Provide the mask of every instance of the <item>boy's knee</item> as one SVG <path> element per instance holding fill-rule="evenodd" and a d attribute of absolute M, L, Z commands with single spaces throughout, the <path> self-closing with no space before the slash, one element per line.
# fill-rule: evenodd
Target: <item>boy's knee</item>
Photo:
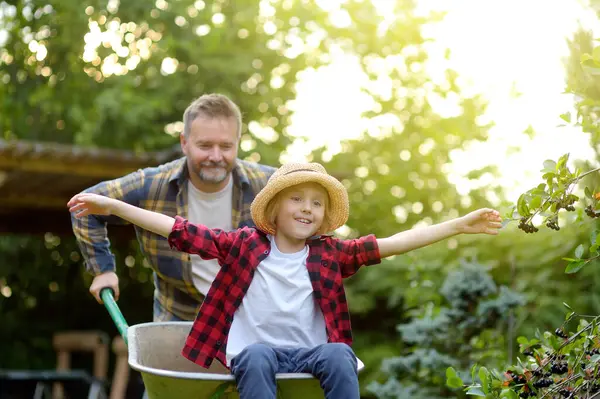
<path fill-rule="evenodd" d="M 327 357 L 341 357 L 354 356 L 353 351 L 350 346 L 344 343 L 327 343 L 323 349 L 323 353 L 327 355 Z"/>
<path fill-rule="evenodd" d="M 357 363 L 356 358 L 352 349 L 349 345 L 342 343 L 329 343 L 324 346 L 322 354 L 323 359 L 327 364 L 332 365 L 339 366 L 350 365 L 356 368 Z"/>
<path fill-rule="evenodd" d="M 259 343 L 248 345 L 236 358 L 236 365 L 240 365 L 244 364 L 248 367 L 257 368 L 271 368 L 275 367 L 276 361 L 276 356 L 274 350 L 267 345 Z"/>

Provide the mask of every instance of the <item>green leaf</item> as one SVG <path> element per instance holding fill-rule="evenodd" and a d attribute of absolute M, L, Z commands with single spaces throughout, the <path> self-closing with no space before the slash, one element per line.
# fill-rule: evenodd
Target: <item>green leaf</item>
<path fill-rule="evenodd" d="M 508 388 L 504 389 L 503 389 L 501 393 L 500 398 L 505 399 L 518 399 L 518 397 L 516 393 L 512 390 Z"/>
<path fill-rule="evenodd" d="M 600 61 L 600 46 L 596 47 L 595 47 L 592 52 L 592 57 L 594 61 Z"/>
<path fill-rule="evenodd" d="M 572 122 L 571 121 L 571 115 L 568 111 L 567 113 L 561 114 L 560 117 L 563 120 L 568 123 Z"/>
<path fill-rule="evenodd" d="M 575 256 L 579 259 L 581 259 L 584 252 L 584 248 L 583 244 L 579 244 L 575 250 Z"/>
<path fill-rule="evenodd" d="M 521 194 L 517 202 L 517 209 L 520 215 L 523 216 L 529 216 L 530 212 L 526 202 L 526 199 L 525 194 Z"/>
<path fill-rule="evenodd" d="M 597 355 L 593 355 L 590 360 L 591 363 L 598 363 L 600 360 L 600 355 L 596 354 Z"/>
<path fill-rule="evenodd" d="M 542 163 L 544 167 L 543 172 L 554 172 L 556 171 L 556 167 L 557 165 L 555 161 L 551 160 L 546 160 Z"/>
<path fill-rule="evenodd" d="M 507 211 L 506 212 L 503 216 L 503 219 L 512 219 L 516 217 L 518 215 L 515 215 L 516 207 L 517 206 L 513 206 L 512 208 Z"/>
<path fill-rule="evenodd" d="M 591 55 L 587 53 L 583 53 L 580 58 L 580 62 L 582 63 L 593 59 L 592 55 Z"/>
<path fill-rule="evenodd" d="M 576 273 L 584 266 L 586 262 L 584 261 L 575 261 L 577 262 L 572 262 L 568 264 L 565 270 L 566 275 L 567 274 L 571 274 Z"/>
<path fill-rule="evenodd" d="M 464 385 L 462 380 L 458 377 L 452 377 L 447 379 L 446 383 L 449 388 L 460 388 Z"/>
<path fill-rule="evenodd" d="M 527 345 L 529 344 L 529 340 L 527 338 L 523 336 L 519 336 L 517 339 L 518 344 Z"/>
<path fill-rule="evenodd" d="M 591 190 L 586 186 L 584 190 L 585 195 L 590 199 L 593 199 L 593 196 Z"/>
<path fill-rule="evenodd" d="M 481 381 L 482 388 L 485 394 L 489 394 L 488 379 L 489 373 L 486 367 L 481 367 L 478 374 Z"/>
<path fill-rule="evenodd" d="M 567 314 L 565 318 L 565 320 L 569 320 L 575 313 L 576 312 L 571 312 Z"/>
<path fill-rule="evenodd" d="M 598 239 L 598 230 L 593 230 L 590 234 L 589 238 L 591 245 L 598 244 L 597 240 L 598 241 L 600 241 L 600 239 Z"/>
<path fill-rule="evenodd" d="M 446 377 L 449 378 L 454 377 L 458 377 L 458 376 L 454 368 L 452 367 L 448 367 L 446 370 Z"/>
<path fill-rule="evenodd" d="M 450 388 L 460 388 L 464 385 L 462 380 L 457 374 L 453 367 L 448 367 L 446 371 L 446 378 L 447 376 L 446 385 Z"/>
<path fill-rule="evenodd" d="M 566 164 L 568 160 L 569 156 L 569 153 L 565 154 L 563 154 L 559 159 L 557 165 L 557 169 L 559 169 L 563 168 Z"/>
<path fill-rule="evenodd" d="M 544 183 L 540 184 L 545 187 L 541 188 L 537 187 L 532 189 L 527 192 L 528 193 L 531 195 L 541 195 L 546 194 L 545 189 L 546 184 Z"/>
<path fill-rule="evenodd" d="M 484 397 L 487 395 L 479 388 L 481 387 L 473 386 L 471 387 L 469 387 L 466 393 L 467 395 L 480 396 Z"/>
<path fill-rule="evenodd" d="M 563 302 L 563 304 L 567 309 L 572 310 L 572 309 L 567 303 Z"/>
<path fill-rule="evenodd" d="M 542 197 L 540 196 L 537 196 L 533 197 L 530 203 L 530 207 L 533 209 L 539 208 L 541 205 L 542 201 Z"/>

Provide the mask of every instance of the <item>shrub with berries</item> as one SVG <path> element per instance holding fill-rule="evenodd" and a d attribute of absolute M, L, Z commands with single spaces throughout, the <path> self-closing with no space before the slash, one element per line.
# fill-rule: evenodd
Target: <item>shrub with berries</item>
<path fill-rule="evenodd" d="M 572 173 L 567 164 L 569 154 L 564 154 L 557 162 L 550 160 L 545 161 L 542 178 L 546 179 L 546 183 L 542 183 L 536 187 L 527 191 L 520 196 L 517 202 L 505 216 L 505 223 L 518 220 L 518 228 L 527 233 L 535 233 L 539 231 L 539 227 L 532 222 L 536 216 L 541 217 L 543 223 L 547 228 L 557 231 L 561 230 L 558 222 L 560 211 L 573 212 L 577 211 L 575 204 L 582 204 L 577 217 L 580 222 L 586 218 L 594 220 L 600 217 L 600 194 L 588 187 L 584 188 L 585 198 L 580 199 L 577 195 L 573 194 L 573 190 L 582 178 L 592 173 L 600 171 L 600 167 L 583 173 L 579 169 Z M 583 243 L 576 248 L 574 257 L 563 259 L 568 261 L 565 273 L 575 273 L 588 264 L 600 257 L 600 236 L 597 231 L 593 231 L 590 237 L 590 241 L 587 246 Z M 583 257 L 586 252 L 590 255 Z M 585 209 L 582 213 L 581 208 Z"/>
<path fill-rule="evenodd" d="M 520 352 L 518 363 L 501 371 L 475 365 L 471 370 L 471 377 L 466 383 L 464 376 L 452 367 L 446 368 L 446 385 L 450 388 L 464 391 L 467 395 L 478 396 L 493 399 L 518 399 L 522 398 L 553 399 L 557 398 L 582 399 L 600 398 L 600 339 L 599 332 L 600 316 L 579 315 L 565 304 L 570 311 L 563 324 L 552 332 L 536 333 L 533 339 L 518 337 Z M 515 205 L 505 217 L 505 222 L 518 221 L 518 228 L 529 234 L 538 232 L 542 225 L 559 232 L 559 216 L 561 212 L 577 212 L 576 221 L 589 221 L 593 223 L 600 217 L 600 194 L 585 186 L 583 191 L 586 197 L 582 198 L 572 193 L 582 178 L 600 170 L 596 168 L 583 173 L 578 169 L 572 172 L 567 165 L 569 154 L 564 154 L 558 161 L 546 160 L 542 170 L 544 182 L 522 194 Z M 563 258 L 568 262 L 565 273 L 575 273 L 600 257 L 600 236 L 597 229 L 591 233 L 588 243 L 582 243 L 577 247 L 573 258 Z M 534 226 L 534 219 L 542 221 Z"/>
<path fill-rule="evenodd" d="M 538 333 L 534 339 L 529 340 L 523 336 L 518 338 L 521 356 L 517 364 L 502 372 L 490 371 L 484 367 L 473 366 L 472 370 L 473 378 L 471 384 L 465 384 L 452 367 L 447 369 L 447 385 L 452 388 L 462 388 L 470 395 L 492 398 L 507 398 L 511 399 L 526 398 L 556 398 L 583 399 L 600 398 L 600 345 L 599 328 L 600 316 L 593 317 L 589 322 L 587 317 L 570 312 L 562 326 L 552 332 Z M 580 321 L 575 331 L 571 332 L 566 328 L 576 320 Z"/>
<path fill-rule="evenodd" d="M 578 169 L 572 172 L 567 165 L 569 154 L 563 154 L 558 161 L 548 160 L 544 161 L 543 173 L 542 178 L 545 182 L 525 192 L 519 197 L 516 206 L 515 204 L 504 218 L 508 221 L 519 220 L 518 228 L 527 233 L 535 233 L 540 230 L 533 222 L 534 218 L 539 215 L 542 219 L 542 223 L 548 228 L 556 231 L 560 230 L 558 219 L 561 211 L 572 212 L 576 211 L 575 203 L 581 199 L 572 192 L 579 181 L 586 176 L 600 170 L 594 169 L 583 173 Z M 587 200 L 591 202 L 585 207 L 585 214 L 591 218 L 600 217 L 600 210 L 597 210 L 599 195 L 586 188 L 585 193 Z"/>

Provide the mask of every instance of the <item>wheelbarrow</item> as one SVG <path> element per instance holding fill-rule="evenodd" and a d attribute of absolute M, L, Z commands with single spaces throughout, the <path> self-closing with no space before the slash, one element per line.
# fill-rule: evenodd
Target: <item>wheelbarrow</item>
<path fill-rule="evenodd" d="M 181 352 L 193 322 L 160 322 L 144 323 L 128 326 L 113 296 L 113 291 L 109 288 L 104 288 L 100 294 L 103 302 L 128 348 L 128 362 L 131 368 L 141 373 L 148 399 L 239 399 L 233 375 L 219 361 L 214 361 L 208 370 L 181 356 Z M 313 375 L 306 373 L 278 373 L 276 377 L 278 388 L 278 399 L 323 399 L 324 394 L 319 382 Z M 364 364 L 358 359 L 358 373 L 364 368 Z"/>

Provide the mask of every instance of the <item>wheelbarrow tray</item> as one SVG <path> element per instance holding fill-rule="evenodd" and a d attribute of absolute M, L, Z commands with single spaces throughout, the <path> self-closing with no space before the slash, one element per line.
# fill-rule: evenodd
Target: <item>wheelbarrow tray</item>
<path fill-rule="evenodd" d="M 181 356 L 181 351 L 193 322 L 157 322 L 133 325 L 127 328 L 128 360 L 130 367 L 140 372 L 142 377 L 149 399 L 212 399 L 216 397 L 227 399 L 240 398 L 235 387 L 234 379 L 230 372 L 215 359 L 210 369 L 206 369 Z M 310 374 L 300 373 L 281 373 L 276 376 L 280 398 L 292 399 L 325 398 L 317 379 Z M 365 366 L 358 359 L 358 372 Z"/>

